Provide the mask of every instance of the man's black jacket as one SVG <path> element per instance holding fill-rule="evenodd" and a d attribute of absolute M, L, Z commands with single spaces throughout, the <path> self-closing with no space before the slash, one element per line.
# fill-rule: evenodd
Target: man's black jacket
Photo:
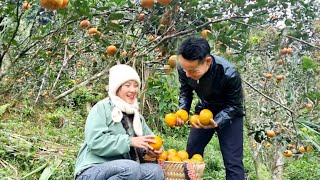
<path fill-rule="evenodd" d="M 198 94 L 199 100 L 195 108 L 195 114 L 199 114 L 202 109 L 209 109 L 213 112 L 214 116 L 214 120 L 218 123 L 218 128 L 222 128 L 227 124 L 235 117 L 244 115 L 243 106 L 243 96 L 242 89 L 241 80 L 240 76 L 238 72 L 229 61 L 217 56 L 212 56 L 212 61 L 211 65 L 209 69 L 199 80 L 195 80 L 187 77 L 181 66 L 178 66 L 179 81 L 181 85 L 180 90 L 179 105 L 180 109 L 184 109 L 189 112 L 191 105 L 193 97 L 193 90 Z"/>

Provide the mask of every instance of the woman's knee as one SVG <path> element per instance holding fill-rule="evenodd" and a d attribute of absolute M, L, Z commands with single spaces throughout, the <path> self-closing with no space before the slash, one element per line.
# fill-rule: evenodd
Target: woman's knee
<path fill-rule="evenodd" d="M 153 179 L 156 180 L 163 180 L 164 178 L 164 173 L 162 168 L 158 164 L 148 163 L 144 163 L 146 164 L 141 164 L 141 167 L 142 179 L 153 180 Z"/>
<path fill-rule="evenodd" d="M 131 160 L 120 160 L 119 167 L 120 165 L 123 169 L 123 171 L 121 173 L 123 177 L 128 177 L 140 179 L 141 176 L 140 165 L 138 162 Z"/>

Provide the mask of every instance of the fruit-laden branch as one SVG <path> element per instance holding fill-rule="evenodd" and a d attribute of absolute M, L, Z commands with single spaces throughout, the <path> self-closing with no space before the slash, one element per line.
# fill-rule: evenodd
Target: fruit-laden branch
<path fill-rule="evenodd" d="M 105 69 L 100 72 L 96 74 L 90 78 L 84 81 L 70 89 L 55 97 L 54 96 L 54 101 L 56 101 L 66 96 L 74 91 L 80 87 L 83 86 L 87 85 L 87 84 L 96 79 L 104 75 L 108 72 L 111 65 L 111 62 Z"/>
<path fill-rule="evenodd" d="M 23 56 L 25 54 L 31 49 L 35 46 L 42 42 L 45 38 L 52 34 L 59 32 L 68 25 L 73 23 L 77 21 L 77 19 L 75 20 L 67 21 L 58 28 L 49 32 L 46 34 L 38 38 L 40 39 L 34 42 L 23 50 L 20 51 L 20 52 L 8 66 L 5 72 L 1 72 L 0 70 L 0 80 L 4 77 L 7 72 L 11 67 L 11 65 L 15 64 L 17 60 Z M 1 66 L 1 58 L 0 60 L 0 68 Z"/>
<path fill-rule="evenodd" d="M 181 36 L 190 34 L 195 31 L 210 24 L 218 23 L 223 21 L 227 21 L 233 19 L 246 18 L 250 18 L 246 16 L 234 16 L 232 17 L 225 18 L 214 20 L 212 20 L 205 23 L 196 27 L 195 29 L 191 29 L 183 31 L 178 32 L 174 34 L 162 36 L 160 36 L 155 40 L 159 40 L 160 41 L 156 44 L 147 49 L 143 52 L 140 54 L 136 56 L 139 57 L 146 55 L 149 52 L 153 50 L 161 44 L 167 40 L 172 38 Z"/>
<path fill-rule="evenodd" d="M 257 92 L 266 98 L 270 100 L 279 105 L 288 111 L 292 114 L 294 114 L 294 111 L 283 105 L 279 102 L 268 96 L 262 92 L 260 91 L 248 82 L 242 78 L 243 83 L 244 82 L 251 88 L 255 91 Z"/>

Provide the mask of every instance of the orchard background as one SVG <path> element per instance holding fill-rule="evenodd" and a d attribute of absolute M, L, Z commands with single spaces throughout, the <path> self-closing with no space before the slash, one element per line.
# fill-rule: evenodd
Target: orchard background
<path fill-rule="evenodd" d="M 179 87 L 174 58 L 178 46 L 184 38 L 191 36 L 206 37 L 212 47 L 211 52 L 230 60 L 238 69 L 242 77 L 245 96 L 245 142 L 244 162 L 247 179 L 320 179 L 320 108 L 319 104 L 320 96 L 320 1 L 298 0 L 177 0 L 145 0 L 141 1 L 135 0 L 72 0 L 68 1 L 56 0 L 58 6 L 45 9 L 47 0 L 36 1 L 2 0 L 0 4 L 0 160 L 0 179 L 72 179 L 76 155 L 84 137 L 84 124 L 89 109 L 98 101 L 107 96 L 106 89 L 109 68 L 116 63 L 126 63 L 135 67 L 141 76 L 143 85 L 139 98 L 141 110 L 151 128 L 165 140 L 164 148 L 185 149 L 189 127 L 170 128 L 163 123 L 165 114 L 177 111 Z M 213 138 L 206 150 L 204 157 L 206 164 L 204 179 L 224 179 L 224 168 L 217 138 Z"/>

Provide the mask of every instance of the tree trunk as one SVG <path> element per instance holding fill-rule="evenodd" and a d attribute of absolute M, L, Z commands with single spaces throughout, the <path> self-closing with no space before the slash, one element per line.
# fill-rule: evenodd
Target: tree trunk
<path fill-rule="evenodd" d="M 274 162 L 272 170 L 272 179 L 275 180 L 282 180 L 283 168 L 283 156 L 282 152 L 279 152 L 279 151 L 275 154 L 274 158 Z"/>

